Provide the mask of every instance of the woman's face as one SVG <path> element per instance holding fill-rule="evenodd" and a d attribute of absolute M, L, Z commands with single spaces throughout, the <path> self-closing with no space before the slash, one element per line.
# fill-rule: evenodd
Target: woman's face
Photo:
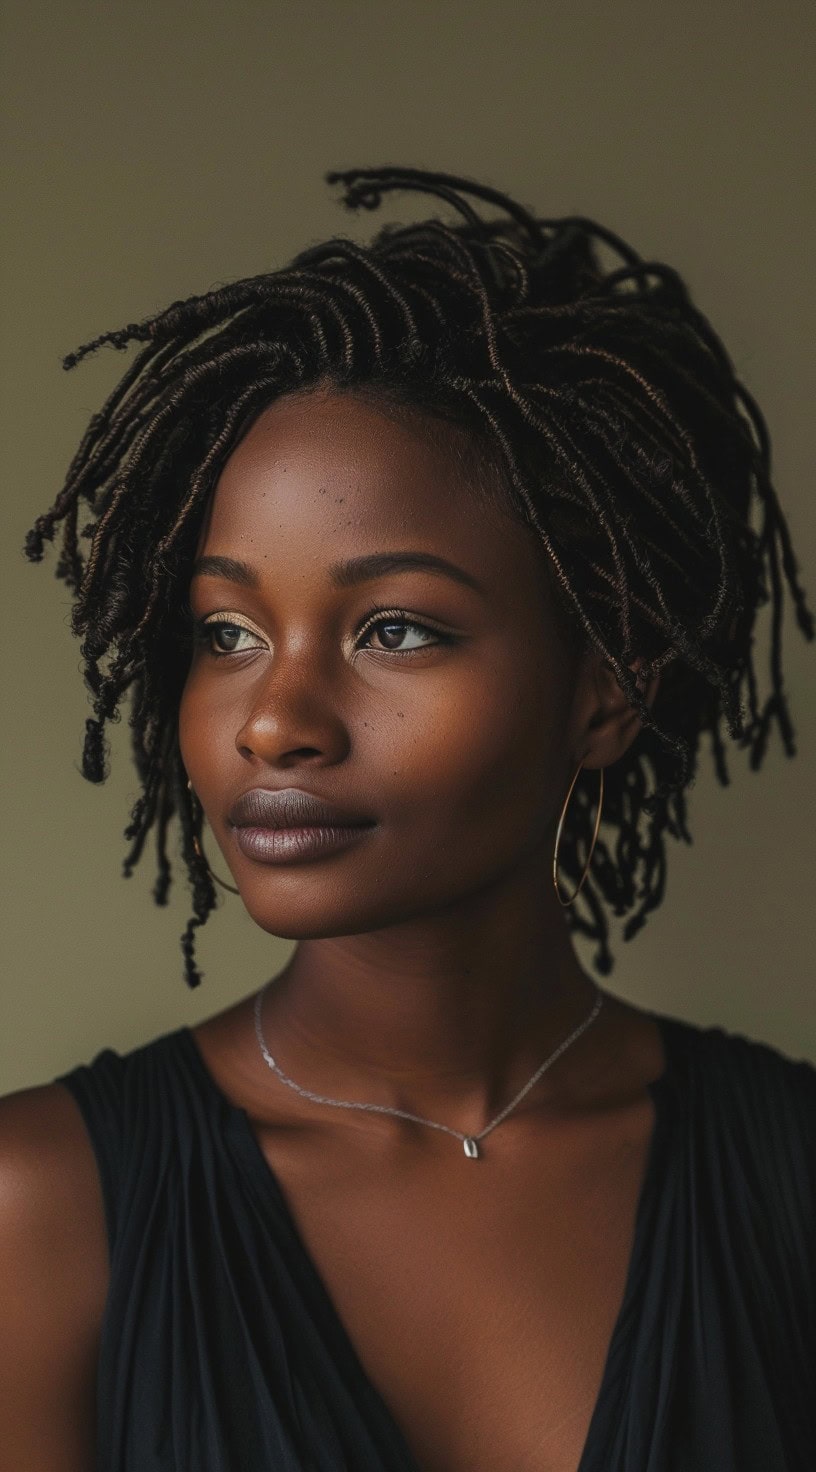
<path fill-rule="evenodd" d="M 576 763 L 575 696 L 583 663 L 565 637 L 537 534 L 476 498 L 453 454 L 423 431 L 422 417 L 377 409 L 354 395 L 322 391 L 279 399 L 261 415 L 227 461 L 212 497 L 198 547 L 198 558 L 226 559 L 191 577 L 190 596 L 195 620 L 221 620 L 194 649 L 180 707 L 180 743 L 184 764 L 247 909 L 261 928 L 280 937 L 301 938 L 366 932 L 441 910 L 533 863 L 550 861 L 556 824 Z M 300 789 L 371 821 L 347 846 L 294 861 L 268 862 L 243 850 L 228 814 L 238 798 L 253 789 Z M 410 552 L 450 562 L 461 576 L 420 566 L 339 574 L 338 565 L 369 556 Z"/>

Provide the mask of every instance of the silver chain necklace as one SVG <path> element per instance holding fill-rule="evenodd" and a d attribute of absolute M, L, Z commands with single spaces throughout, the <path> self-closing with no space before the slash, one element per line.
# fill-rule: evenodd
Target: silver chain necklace
<path fill-rule="evenodd" d="M 470 1159 L 480 1158 L 479 1142 L 509 1115 L 542 1075 L 569 1046 L 592 1024 L 600 1011 L 603 1001 L 603 994 L 595 982 L 596 998 L 590 1014 L 560 1045 L 545 1061 L 508 1105 L 483 1129 L 475 1135 L 465 1134 L 448 1126 L 393 1107 L 334 1099 L 310 1091 L 301 1087 L 282 1070 L 268 1051 L 261 1030 L 260 1015 L 263 998 L 274 977 L 256 995 L 254 1007 L 255 1031 L 262 1054 L 267 1064 L 281 1080 L 303 1097 L 317 1103 L 338 1107 L 388 1114 L 422 1124 L 447 1133 L 462 1141 L 465 1156 Z"/>

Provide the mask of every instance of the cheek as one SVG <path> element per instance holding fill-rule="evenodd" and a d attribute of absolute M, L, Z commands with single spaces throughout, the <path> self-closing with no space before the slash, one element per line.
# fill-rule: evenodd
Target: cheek
<path fill-rule="evenodd" d="M 503 826 L 521 839 L 550 821 L 563 781 L 563 751 L 569 700 L 567 680 L 555 661 L 541 660 L 513 668 L 502 662 L 493 667 L 482 663 L 466 677 L 440 687 L 419 708 L 407 709 L 399 730 L 405 731 L 391 767 L 399 798 L 424 811 L 429 831 L 433 829 L 435 842 L 445 842 L 445 832 L 461 846 L 463 830 L 474 829 L 474 837 L 486 827 Z"/>
<path fill-rule="evenodd" d="M 194 717 L 194 699 L 191 694 L 190 680 L 189 673 L 182 688 L 178 713 L 178 740 L 183 762 L 187 771 L 191 773 L 191 763 L 193 759 L 195 722 Z"/>
<path fill-rule="evenodd" d="M 195 790 L 204 796 L 215 772 L 230 748 L 231 713 L 224 709 L 224 694 L 219 698 L 210 681 L 205 680 L 195 666 L 189 672 L 182 691 L 179 707 L 178 724 L 179 745 L 185 767 L 192 780 Z"/>

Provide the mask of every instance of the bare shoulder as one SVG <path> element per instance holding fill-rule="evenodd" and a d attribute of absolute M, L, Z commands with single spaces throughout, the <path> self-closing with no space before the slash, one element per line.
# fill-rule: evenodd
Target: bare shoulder
<path fill-rule="evenodd" d="M 6 1228 L 15 1215 L 34 1210 L 44 1229 L 49 1215 L 60 1223 L 56 1242 L 47 1242 L 40 1236 L 41 1245 L 67 1246 L 75 1229 L 87 1253 L 89 1229 L 93 1232 L 93 1246 L 105 1248 L 96 1261 L 107 1266 L 107 1246 L 102 1195 L 96 1160 L 79 1106 L 68 1089 L 60 1083 L 52 1082 L 21 1089 L 0 1097 L 0 1210 Z"/>
<path fill-rule="evenodd" d="M 79 1472 L 90 1464 L 95 1407 L 95 1377 L 101 1324 L 108 1284 L 108 1250 L 103 1201 L 95 1157 L 78 1105 L 64 1085 L 54 1082 L 25 1088 L 0 1098 L 0 1300 L 3 1304 L 3 1332 L 0 1337 L 0 1442 L 12 1465 L 30 1468 L 32 1472 Z"/>

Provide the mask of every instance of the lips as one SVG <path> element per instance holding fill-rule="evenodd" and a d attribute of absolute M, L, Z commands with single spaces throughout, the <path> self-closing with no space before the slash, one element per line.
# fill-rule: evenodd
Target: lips
<path fill-rule="evenodd" d="M 230 809 L 228 820 L 235 828 L 295 829 L 324 827 L 332 828 L 368 826 L 376 822 L 368 815 L 344 809 L 301 789 L 289 788 L 278 790 L 256 787 L 241 794 Z"/>

